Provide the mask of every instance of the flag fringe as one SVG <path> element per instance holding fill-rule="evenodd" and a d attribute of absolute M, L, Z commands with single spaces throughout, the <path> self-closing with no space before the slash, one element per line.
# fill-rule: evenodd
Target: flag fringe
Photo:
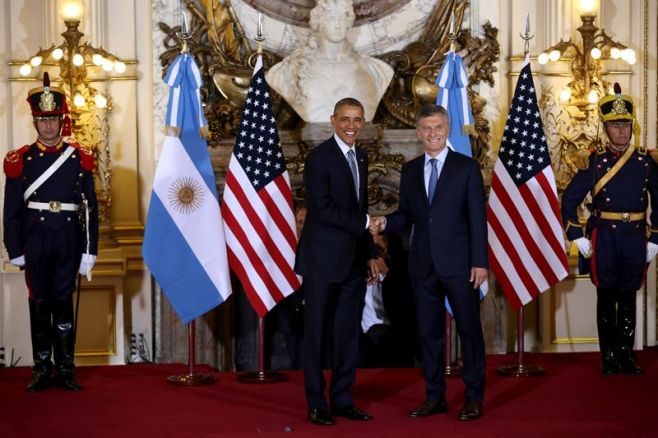
<path fill-rule="evenodd" d="M 164 134 L 167 136 L 175 137 L 179 137 L 180 135 L 180 128 L 174 126 L 166 125 L 163 129 Z"/>
<path fill-rule="evenodd" d="M 462 134 L 467 135 L 475 135 L 475 129 L 474 125 L 470 124 L 466 125 L 463 125 L 462 128 Z"/>

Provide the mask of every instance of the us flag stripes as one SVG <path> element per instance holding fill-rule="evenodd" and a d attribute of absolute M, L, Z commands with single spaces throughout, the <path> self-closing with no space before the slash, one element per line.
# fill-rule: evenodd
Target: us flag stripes
<path fill-rule="evenodd" d="M 567 276 L 567 263 L 554 174 L 539 110 L 529 60 L 526 56 L 525 64 L 520 73 L 502 139 L 498 157 L 494 170 L 487 212 L 489 253 L 491 268 L 513 308 L 518 309 Z"/>
<path fill-rule="evenodd" d="M 229 164 L 223 198 L 222 208 L 230 268 L 239 278 L 252 306 L 260 317 L 264 316 L 272 307 L 299 287 L 300 282 L 293 270 L 297 242 L 289 178 L 270 101 L 269 88 L 265 80 L 262 59 L 259 55 L 254 70 L 233 152 Z"/>

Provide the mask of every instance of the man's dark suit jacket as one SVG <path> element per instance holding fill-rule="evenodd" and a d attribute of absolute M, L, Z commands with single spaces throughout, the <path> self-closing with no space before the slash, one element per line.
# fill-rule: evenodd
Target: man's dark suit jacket
<path fill-rule="evenodd" d="M 400 183 L 400 193 L 398 210 L 387 216 L 386 232 L 393 232 L 401 230 L 413 224 L 414 228 L 408 264 L 409 274 L 412 278 L 424 278 L 429 275 L 433 266 L 436 273 L 442 276 L 469 275 L 472 267 L 488 268 L 487 251 L 487 231 L 483 180 L 477 161 L 453 151 L 448 151 L 434 195 L 434 201 L 431 206 L 427 198 L 424 179 L 425 154 L 421 155 L 403 166 Z"/>
<path fill-rule="evenodd" d="M 358 202 L 351 172 L 347 161 L 333 136 L 309 153 L 305 164 L 304 181 L 306 192 L 307 215 L 298 245 L 295 270 L 298 274 L 336 283 L 345 280 L 355 266 L 365 271 L 366 261 L 375 256 L 371 237 L 366 228 L 367 198 L 367 153 L 357 148 L 356 155 L 360 181 L 359 185 L 360 193 Z"/>

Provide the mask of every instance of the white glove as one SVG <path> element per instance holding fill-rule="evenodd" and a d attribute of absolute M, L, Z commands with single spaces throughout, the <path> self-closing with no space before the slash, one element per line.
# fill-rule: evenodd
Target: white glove
<path fill-rule="evenodd" d="M 10 263 L 18 267 L 24 267 L 25 265 L 25 259 L 24 255 L 22 255 L 20 256 L 10 260 Z"/>
<path fill-rule="evenodd" d="M 651 242 L 647 242 L 647 248 L 646 263 L 650 263 L 654 257 L 655 257 L 658 252 L 658 245 Z"/>
<path fill-rule="evenodd" d="M 592 251 L 591 244 L 590 240 L 584 237 L 582 237 L 577 239 L 576 238 L 575 242 L 577 246 L 580 253 L 586 258 L 590 258 Z"/>
<path fill-rule="evenodd" d="M 85 275 L 88 281 L 92 281 L 92 274 L 91 272 L 95 264 L 96 256 L 88 253 L 83 253 L 81 259 L 79 271 L 80 275 Z"/>

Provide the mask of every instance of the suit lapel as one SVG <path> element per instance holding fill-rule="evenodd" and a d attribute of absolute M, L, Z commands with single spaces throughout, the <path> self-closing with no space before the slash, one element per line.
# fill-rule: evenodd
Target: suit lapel
<path fill-rule="evenodd" d="M 355 202 L 357 201 L 356 196 L 356 187 L 355 189 L 351 170 L 346 158 L 341 149 L 332 136 L 331 139 L 332 144 L 331 149 L 333 157 L 338 164 L 336 168 L 344 175 L 340 178 L 347 180 L 347 184 L 351 187 L 351 191 Z M 367 169 L 365 169 L 365 162 L 359 154 L 360 150 L 356 149 L 356 154 L 357 166 L 359 166 L 360 190 L 363 186 L 362 182 L 366 175 Z M 363 166 L 361 163 L 363 160 Z"/>
<path fill-rule="evenodd" d="M 437 204 L 439 202 L 446 192 L 446 186 L 451 177 L 454 162 L 451 156 L 455 152 L 448 150 L 437 184 L 434 196 Z"/>
<path fill-rule="evenodd" d="M 425 161 L 425 156 L 424 154 L 416 160 L 414 172 L 416 176 L 415 177 L 415 181 L 417 189 L 420 193 L 426 207 L 427 209 L 430 206 L 429 201 L 427 198 L 427 191 L 425 185 L 424 175 Z"/>

